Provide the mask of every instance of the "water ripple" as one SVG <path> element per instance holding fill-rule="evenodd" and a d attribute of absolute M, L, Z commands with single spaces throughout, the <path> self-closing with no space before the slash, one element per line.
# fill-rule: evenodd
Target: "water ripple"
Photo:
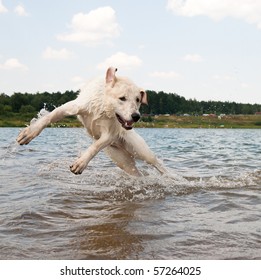
<path fill-rule="evenodd" d="M 161 176 L 151 167 L 143 163 L 137 163 L 144 177 L 136 178 L 128 176 L 120 170 L 101 152 L 95 157 L 81 176 L 76 176 L 69 171 L 69 167 L 81 150 L 85 149 L 91 142 L 82 129 L 47 129 L 28 146 L 19 147 L 14 141 L 19 129 L 1 129 L 0 158 L 0 259 L 169 259 L 261 259 L 261 233 L 260 229 L 261 211 L 261 130 L 231 130 L 215 130 L 137 129 L 168 168 L 169 173 Z"/>

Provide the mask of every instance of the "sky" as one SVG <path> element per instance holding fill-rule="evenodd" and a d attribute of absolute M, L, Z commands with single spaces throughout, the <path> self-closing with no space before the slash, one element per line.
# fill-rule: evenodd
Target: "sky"
<path fill-rule="evenodd" d="M 118 68 L 117 74 L 128 77 L 141 87 L 150 90 L 169 92 L 183 96 L 187 99 L 224 101 L 261 104 L 261 0 L 142 0 L 47 0 L 43 1 L 23 0 L 0 0 L 0 93 L 11 94 L 15 92 L 26 92 L 33 93 L 46 91 L 51 92 L 71 90 L 78 90 L 86 81 L 97 76 L 104 76 L 109 65 Z"/>

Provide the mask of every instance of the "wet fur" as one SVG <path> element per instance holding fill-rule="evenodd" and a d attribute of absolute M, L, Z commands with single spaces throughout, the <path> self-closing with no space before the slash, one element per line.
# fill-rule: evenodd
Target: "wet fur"
<path fill-rule="evenodd" d="M 93 144 L 70 166 L 70 170 L 75 174 L 81 174 L 87 166 L 89 162 L 100 150 L 104 149 L 105 153 L 122 169 L 127 173 L 131 175 L 138 176 L 142 175 L 135 165 L 135 159 L 140 159 L 156 167 L 162 173 L 166 172 L 165 168 L 161 165 L 142 137 L 137 134 L 132 128 L 133 123 L 137 121 L 140 115 L 139 110 L 141 103 L 147 104 L 147 98 L 146 92 L 139 88 L 127 78 L 119 77 L 115 75 L 117 69 L 111 67 L 107 70 L 105 79 L 96 79 L 88 83 L 81 91 L 79 95 L 75 100 L 68 102 L 52 111 L 21 131 L 18 136 L 17 140 L 20 145 L 28 144 L 33 139 L 41 133 L 41 131 L 51 123 L 56 122 L 67 116 L 77 115 L 89 134 L 94 140 Z"/>

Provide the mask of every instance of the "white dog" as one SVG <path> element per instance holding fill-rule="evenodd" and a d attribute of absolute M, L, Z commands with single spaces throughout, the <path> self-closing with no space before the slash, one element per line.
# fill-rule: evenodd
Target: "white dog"
<path fill-rule="evenodd" d="M 142 138 L 132 129 L 133 124 L 140 119 L 139 108 L 141 104 L 147 104 L 147 93 L 139 88 L 127 78 L 119 77 L 114 76 L 117 69 L 111 67 L 107 70 L 106 79 L 97 79 L 90 82 L 82 89 L 79 95 L 75 100 L 68 102 L 52 111 L 21 131 L 18 136 L 17 140 L 20 145 L 28 144 L 33 139 L 41 133 L 41 131 L 51 123 L 56 122 L 67 116 L 78 115 L 78 119 L 82 122 L 88 133 L 94 140 L 93 144 L 70 166 L 70 170 L 75 174 L 81 174 L 91 160 L 102 148 L 106 153 L 116 164 L 120 168 L 130 175 L 139 176 L 141 175 L 135 164 L 135 159 L 140 159 L 156 167 L 161 173 L 165 173 L 166 169 L 161 165 L 153 153 Z"/>

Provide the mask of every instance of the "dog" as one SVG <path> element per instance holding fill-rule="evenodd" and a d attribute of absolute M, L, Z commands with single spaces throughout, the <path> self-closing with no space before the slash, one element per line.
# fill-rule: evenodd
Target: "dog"
<path fill-rule="evenodd" d="M 141 172 L 137 169 L 135 160 L 140 159 L 155 167 L 161 174 L 166 173 L 166 169 L 159 161 L 150 149 L 142 137 L 133 130 L 133 124 L 139 120 L 141 116 L 139 110 L 141 104 L 147 104 L 147 96 L 146 92 L 138 87 L 131 81 L 128 78 L 116 76 L 117 68 L 110 67 L 107 70 L 105 79 L 98 78 L 91 81 L 81 90 L 77 98 L 58 107 L 48 114 L 42 117 L 22 130 L 17 137 L 17 142 L 21 145 L 27 144 L 33 139 L 40 134 L 43 129 L 47 127 L 50 123 L 56 122 L 67 116 L 77 115 L 78 119 L 82 122 L 88 133 L 94 140 L 93 144 L 70 166 L 70 170 L 75 174 L 81 174 L 91 160 L 99 151 L 104 150 L 116 165 L 130 175 L 135 176 L 142 176 Z"/>

